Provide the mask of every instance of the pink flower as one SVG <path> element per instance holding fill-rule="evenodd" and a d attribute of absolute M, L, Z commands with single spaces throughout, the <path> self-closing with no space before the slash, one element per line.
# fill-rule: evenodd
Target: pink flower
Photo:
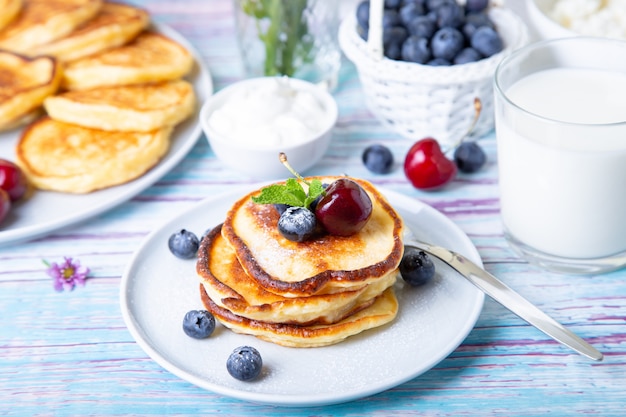
<path fill-rule="evenodd" d="M 64 257 L 65 261 L 61 264 L 44 262 L 48 267 L 46 273 L 54 279 L 53 286 L 56 291 L 62 291 L 65 289 L 69 291 L 73 290 L 77 284 L 83 286 L 90 271 L 89 268 L 81 266 L 78 260 L 73 261 L 71 257 Z"/>

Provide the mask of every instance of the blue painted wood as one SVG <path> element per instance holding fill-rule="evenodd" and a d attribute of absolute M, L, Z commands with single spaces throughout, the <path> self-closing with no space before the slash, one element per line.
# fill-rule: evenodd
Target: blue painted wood
<path fill-rule="evenodd" d="M 557 344 L 488 298 L 476 326 L 461 346 L 430 371 L 398 387 L 367 398 L 335 406 L 292 409 L 257 405 L 225 397 L 200 389 L 166 371 L 150 359 L 135 342 L 123 323 L 118 300 L 120 277 L 135 250 L 149 232 L 178 212 L 205 198 L 254 181 L 222 166 L 203 137 L 179 165 L 141 195 L 101 216 L 31 242 L 0 248 L 0 415 L 21 416 L 145 415 L 302 416 L 566 416 L 623 416 L 626 399 L 626 271 L 588 277 L 563 276 L 539 270 L 515 256 L 504 241 L 498 215 L 497 165 L 493 132 L 480 139 L 490 158 L 486 169 L 474 175 L 461 175 L 443 191 L 426 193 L 413 189 L 404 177 L 400 164 L 411 143 L 384 128 L 364 106 L 360 83 L 352 65 L 345 60 L 340 76 L 340 84 L 335 94 L 341 110 L 332 145 L 322 161 L 309 174 L 348 173 L 431 204 L 458 224 L 477 245 L 487 269 L 602 350 L 607 357 L 600 363 L 590 362 Z M 243 77 L 237 56 L 229 0 L 145 0 L 135 2 L 147 8 L 155 20 L 170 25 L 184 35 L 199 51 L 212 73 L 217 90 Z M 64 256 L 76 257 L 93 271 L 85 286 L 71 292 L 55 293 L 41 259 L 60 262 Z M 364 147 L 379 142 L 391 148 L 398 162 L 395 171 L 384 176 L 370 174 L 362 165 L 360 155 Z M 407 352 L 406 362 L 421 352 Z"/>

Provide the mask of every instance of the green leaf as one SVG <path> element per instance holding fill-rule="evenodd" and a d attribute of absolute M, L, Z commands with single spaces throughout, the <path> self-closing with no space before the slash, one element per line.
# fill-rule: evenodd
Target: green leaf
<path fill-rule="evenodd" d="M 273 184 L 263 188 L 258 196 L 251 196 L 252 201 L 258 204 L 286 204 L 290 206 L 303 207 L 307 207 L 320 195 L 324 193 L 324 188 L 320 180 L 314 178 L 309 185 L 308 194 L 304 189 L 298 180 L 291 178 L 286 180 L 284 184 Z"/>

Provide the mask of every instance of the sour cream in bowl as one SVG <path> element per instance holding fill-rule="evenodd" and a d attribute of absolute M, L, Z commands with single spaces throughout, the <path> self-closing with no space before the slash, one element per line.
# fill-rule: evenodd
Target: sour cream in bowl
<path fill-rule="evenodd" d="M 231 168 L 257 179 L 275 179 L 288 178 L 292 174 L 280 163 L 278 155 L 282 152 L 287 155 L 290 165 L 299 172 L 306 176 L 306 171 L 317 163 L 328 149 L 338 114 L 337 104 L 331 94 L 321 87 L 305 81 L 284 77 L 260 77 L 237 82 L 221 90 L 212 96 L 203 106 L 200 113 L 200 122 L 211 147 L 219 159 Z"/>

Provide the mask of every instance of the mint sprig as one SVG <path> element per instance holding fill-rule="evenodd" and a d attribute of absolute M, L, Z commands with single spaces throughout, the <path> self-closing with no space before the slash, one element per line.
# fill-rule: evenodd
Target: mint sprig
<path fill-rule="evenodd" d="M 260 195 L 251 197 L 252 201 L 258 204 L 285 204 L 291 206 L 308 208 L 314 200 L 325 192 L 322 183 L 319 179 L 314 179 L 309 182 L 305 182 L 309 190 L 305 190 L 301 182 L 293 178 L 287 180 L 282 184 L 273 184 L 262 189 Z"/>

